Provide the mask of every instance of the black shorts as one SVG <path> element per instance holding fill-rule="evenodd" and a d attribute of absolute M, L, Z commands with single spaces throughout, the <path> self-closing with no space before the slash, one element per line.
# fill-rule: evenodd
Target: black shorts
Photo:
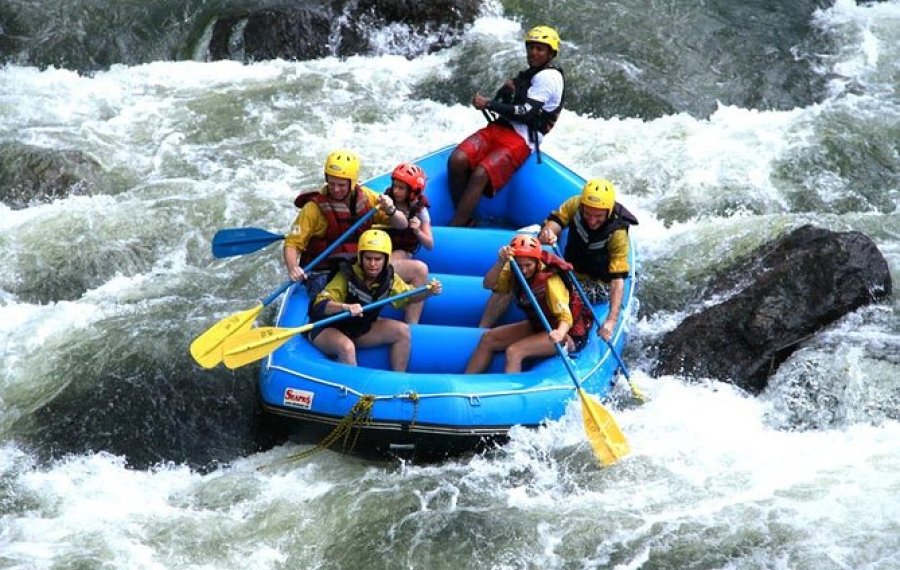
<path fill-rule="evenodd" d="M 370 331 L 377 317 L 377 312 L 374 317 L 369 314 L 365 314 L 361 317 L 356 317 L 350 316 L 338 321 L 331 325 L 313 329 L 307 333 L 307 337 L 311 342 L 323 331 L 329 328 L 337 329 L 351 339 L 355 339 Z M 324 300 L 310 309 L 309 313 L 311 321 L 317 321 L 325 318 L 324 309 L 328 301 Z"/>
<path fill-rule="evenodd" d="M 313 329 L 307 333 L 308 339 L 312 342 L 321 332 L 330 328 L 337 329 L 351 339 L 355 339 L 360 337 L 369 332 L 375 322 L 367 319 L 355 317 L 347 317 L 347 318 L 332 325 Z"/>

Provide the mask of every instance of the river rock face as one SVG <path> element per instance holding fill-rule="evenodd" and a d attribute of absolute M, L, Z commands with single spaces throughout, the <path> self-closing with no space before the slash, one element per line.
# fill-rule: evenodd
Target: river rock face
<path fill-rule="evenodd" d="M 349 2 L 335 0 L 312 6 L 285 7 L 247 11 L 220 17 L 214 23 L 208 51 L 210 60 L 229 59 L 248 62 L 271 59 L 304 60 L 332 56 L 347 56 L 370 53 L 380 50 L 412 57 L 451 46 L 459 40 L 466 25 L 472 22 L 478 14 L 480 3 L 470 0 L 364 0 Z M 375 35 L 388 38 L 388 46 L 375 46 Z M 392 47 L 389 42 L 392 35 L 398 39 Z"/>
<path fill-rule="evenodd" d="M 0 202 L 15 210 L 25 208 L 36 203 L 45 203 L 72 195 L 92 193 L 93 183 L 102 173 L 102 169 L 96 161 L 79 151 L 46 149 L 13 143 L 0 144 Z"/>
<path fill-rule="evenodd" d="M 849 312 L 890 295 L 892 291 L 892 282 L 887 262 L 870 238 L 859 232 L 835 232 L 811 226 L 804 226 L 763 246 L 748 260 L 720 280 L 713 290 L 728 291 L 737 283 L 748 283 L 724 302 L 686 318 L 676 329 L 664 335 L 659 346 L 656 374 L 681 374 L 730 382 L 756 394 L 766 387 L 768 378 L 805 338 Z"/>

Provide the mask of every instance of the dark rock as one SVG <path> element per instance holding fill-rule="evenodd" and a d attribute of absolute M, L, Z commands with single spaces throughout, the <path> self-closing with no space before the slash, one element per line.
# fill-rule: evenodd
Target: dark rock
<path fill-rule="evenodd" d="M 277 58 L 292 60 L 302 60 L 333 56 L 341 57 L 375 52 L 399 54 L 412 57 L 451 46 L 459 41 L 465 26 L 477 17 L 480 4 L 472 0 L 436 0 L 432 2 L 420 0 L 362 0 L 354 3 L 336 0 L 313 6 L 290 6 L 242 12 L 218 18 L 214 23 L 208 50 L 210 60 L 230 59 L 248 62 Z M 395 35 L 397 40 L 386 46 L 375 46 L 371 41 L 377 33 L 383 40 L 388 26 L 396 26 L 388 36 Z"/>
<path fill-rule="evenodd" d="M 229 59 L 251 61 L 280 58 L 285 59 L 303 59 L 323 57 L 329 54 L 330 17 L 325 11 L 311 8 L 275 9 L 220 18 L 215 23 L 209 46 L 209 56 L 210 60 Z"/>
<path fill-rule="evenodd" d="M 121 335 L 121 323 L 114 320 L 97 322 L 96 329 L 81 334 L 48 357 L 52 365 L 34 366 L 34 372 L 66 376 L 65 387 L 13 426 L 10 432 L 45 461 L 69 455 L 103 451 L 125 458 L 130 468 L 143 469 L 166 463 L 186 464 L 195 469 L 206 471 L 254 452 L 269 448 L 282 440 L 282 434 L 270 432 L 267 418 L 260 413 L 253 366 L 234 371 L 220 367 L 210 370 L 200 369 L 181 353 L 191 340 L 186 330 L 173 334 L 174 326 L 144 325 L 130 335 Z"/>
<path fill-rule="evenodd" d="M 36 203 L 44 203 L 74 194 L 91 194 L 93 183 L 101 173 L 102 168 L 96 161 L 79 151 L 46 149 L 15 144 L 2 144 L 0 148 L 0 201 L 14 209 L 21 209 Z"/>
<path fill-rule="evenodd" d="M 679 326 L 661 339 L 655 374 L 681 373 L 688 376 L 712 378 L 730 382 L 756 394 L 764 389 L 769 376 L 803 341 L 818 330 L 859 307 L 891 295 L 892 283 L 887 262 L 870 238 L 858 232 L 835 232 L 811 226 L 804 226 L 763 246 L 749 259 L 721 279 L 712 289 L 726 291 L 737 285 L 740 290 L 724 302 L 686 318 Z"/>

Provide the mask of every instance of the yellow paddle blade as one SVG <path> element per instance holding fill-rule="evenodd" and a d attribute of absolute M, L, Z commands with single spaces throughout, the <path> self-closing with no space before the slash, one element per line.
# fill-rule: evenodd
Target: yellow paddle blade
<path fill-rule="evenodd" d="M 195 339 L 190 346 L 190 352 L 195 361 L 204 368 L 213 368 L 223 361 L 223 343 L 234 334 L 248 330 L 262 310 L 264 306 L 260 303 L 256 307 L 229 316 L 219 321 Z"/>
<path fill-rule="evenodd" d="M 646 402 L 647 400 L 645 396 L 634 384 L 634 383 L 629 380 L 628 383 L 631 390 L 633 396 L 638 402 L 642 404 Z"/>
<path fill-rule="evenodd" d="M 601 404 L 579 388 L 578 392 L 582 405 L 583 420 L 587 436 L 597 458 L 606 466 L 613 464 L 620 458 L 630 453 L 629 445 L 611 413 Z"/>
<path fill-rule="evenodd" d="M 223 359 L 226 367 L 232 369 L 241 367 L 266 357 L 296 335 L 312 329 L 314 324 L 308 324 L 295 328 L 261 327 L 248 330 L 235 335 L 230 338 L 225 342 L 223 350 Z"/>

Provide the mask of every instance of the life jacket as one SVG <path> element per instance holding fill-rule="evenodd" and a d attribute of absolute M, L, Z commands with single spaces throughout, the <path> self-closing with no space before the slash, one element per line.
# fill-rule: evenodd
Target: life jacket
<path fill-rule="evenodd" d="M 358 185 L 351 192 L 346 201 L 335 201 L 326 194 L 327 186 L 317 192 L 308 192 L 299 194 L 293 203 L 300 209 L 308 202 L 314 202 L 318 207 L 327 221 L 327 228 L 323 237 L 314 236 L 310 239 L 307 247 L 301 256 L 300 263 L 304 267 L 339 238 L 357 221 L 371 209 L 365 194 Z M 318 269 L 333 269 L 342 261 L 355 258 L 357 251 L 357 243 L 361 234 L 372 226 L 371 219 L 343 241 L 321 265 Z"/>
<path fill-rule="evenodd" d="M 347 295 L 343 303 L 352 304 L 359 304 L 364 306 L 383 299 L 389 296 L 394 277 L 394 269 L 390 263 L 386 262 L 385 266 L 377 279 L 377 286 L 373 292 L 366 284 L 364 278 L 359 277 L 354 269 L 359 263 L 342 263 L 337 271 L 343 274 L 347 282 Z M 370 330 L 372 325 L 378 318 L 382 308 L 366 311 L 359 317 L 349 317 L 334 323 L 333 327 L 343 332 L 352 339 L 364 334 Z M 328 301 L 322 301 L 312 307 L 310 311 L 310 317 L 312 321 L 320 320 L 326 317 L 323 311 Z"/>
<path fill-rule="evenodd" d="M 514 86 L 513 90 L 503 87 L 499 90 L 495 98 L 504 103 L 515 105 L 525 104 L 527 97 L 527 93 L 531 85 L 533 77 L 542 70 L 553 69 L 558 70 L 563 77 L 563 93 L 558 107 L 552 111 L 546 111 L 542 109 L 538 115 L 526 123 L 529 131 L 530 142 L 537 143 L 537 132 L 546 135 L 554 127 L 563 109 L 565 100 L 565 78 L 562 68 L 551 64 L 539 68 L 529 68 L 520 72 L 512 79 Z M 501 116 L 496 120 L 509 124 L 509 120 Z"/>
<path fill-rule="evenodd" d="M 567 243 L 564 254 L 565 258 L 574 266 L 579 273 L 585 274 L 594 280 L 599 279 L 608 283 L 612 277 L 609 272 L 609 252 L 607 246 L 609 239 L 615 231 L 622 229 L 628 230 L 629 226 L 638 224 L 636 217 L 621 204 L 615 203 L 609 219 L 605 223 L 595 230 L 590 230 L 584 222 L 580 206 L 568 225 L 569 231 Z"/>
<path fill-rule="evenodd" d="M 403 250 L 413 254 L 421 247 L 421 243 L 410 227 L 404 229 L 388 228 L 385 230 L 391 238 L 392 246 L 394 250 Z M 430 206 L 426 196 L 420 193 L 417 199 L 411 203 L 409 211 L 404 213 L 408 220 L 414 216 L 418 216 L 422 209 Z M 388 188 L 384 193 L 394 199 L 392 188 Z"/>
<path fill-rule="evenodd" d="M 553 329 L 559 324 L 550 310 L 547 299 L 547 283 L 552 276 L 559 274 L 569 293 L 569 307 L 573 317 L 573 323 L 568 333 L 578 346 L 589 332 L 593 324 L 592 312 L 586 308 L 580 296 L 564 274 L 574 268 L 571 264 L 547 251 L 542 251 L 541 261 L 543 265 L 528 282 L 530 288 L 542 312 L 546 317 Z M 516 279 L 513 285 L 514 298 L 517 305 L 525 314 L 534 329 L 542 329 L 543 325 L 527 294 Z"/>

